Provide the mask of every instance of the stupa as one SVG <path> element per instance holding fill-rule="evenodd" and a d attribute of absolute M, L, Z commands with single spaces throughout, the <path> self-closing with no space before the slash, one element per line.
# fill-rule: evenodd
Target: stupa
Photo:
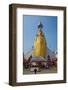
<path fill-rule="evenodd" d="M 40 22 L 38 25 L 38 30 L 34 40 L 33 53 L 34 58 L 35 57 L 39 57 L 40 56 L 44 58 L 46 57 L 46 50 L 47 52 L 46 48 L 47 44 L 46 46 L 46 41 L 42 28 L 43 30 L 43 24 Z"/>
<path fill-rule="evenodd" d="M 35 56 L 35 60 L 37 56 L 37 60 L 39 58 L 43 59 L 42 58 L 44 59 L 41 61 L 45 61 L 43 60 L 47 61 L 48 54 L 52 60 L 52 58 L 56 58 L 56 54 L 51 50 L 49 50 L 51 49 L 47 47 L 47 43 L 46 38 L 43 31 L 43 25 L 40 21 L 37 27 L 38 27 L 37 33 L 34 39 L 34 44 L 33 42 L 32 50 L 31 48 L 28 52 L 24 54 L 25 59 L 28 60 L 31 55 L 33 57 L 33 61 Z"/>

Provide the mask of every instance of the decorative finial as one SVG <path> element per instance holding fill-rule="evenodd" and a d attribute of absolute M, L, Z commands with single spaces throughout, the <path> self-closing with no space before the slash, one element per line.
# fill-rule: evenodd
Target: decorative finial
<path fill-rule="evenodd" d="M 43 28 L 43 26 L 41 22 L 41 20 L 39 24 L 38 23 L 38 28 Z"/>

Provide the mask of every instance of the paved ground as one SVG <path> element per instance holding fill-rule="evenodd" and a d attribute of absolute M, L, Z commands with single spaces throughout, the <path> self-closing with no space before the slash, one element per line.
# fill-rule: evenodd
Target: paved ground
<path fill-rule="evenodd" d="M 57 68 L 56 67 L 52 67 L 48 69 L 41 69 L 41 71 L 39 72 L 37 72 L 37 74 L 41 74 L 50 73 L 57 73 Z M 28 69 L 24 69 L 23 72 L 24 76 L 26 73 L 26 75 L 30 74 L 34 74 L 34 72 L 32 72 Z"/>

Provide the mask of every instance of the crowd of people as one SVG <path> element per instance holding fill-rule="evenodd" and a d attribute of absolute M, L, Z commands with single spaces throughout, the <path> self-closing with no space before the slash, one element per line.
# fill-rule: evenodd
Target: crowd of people
<path fill-rule="evenodd" d="M 38 66 L 40 66 L 42 68 L 46 68 L 47 69 L 53 66 L 57 67 L 57 58 L 52 58 L 52 60 L 48 54 L 47 59 L 44 63 L 42 61 L 40 62 L 41 61 L 37 62 L 39 61 L 35 62 L 39 64 Z M 23 60 L 24 58 L 23 63 L 24 68 L 26 68 L 26 69 L 30 67 L 31 65 L 32 67 L 31 63 L 32 65 L 31 61 L 32 57 L 31 55 L 28 59 L 27 61 L 24 57 Z"/>

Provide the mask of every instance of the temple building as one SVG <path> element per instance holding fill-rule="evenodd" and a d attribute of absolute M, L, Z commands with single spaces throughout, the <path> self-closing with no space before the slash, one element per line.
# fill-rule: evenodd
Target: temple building
<path fill-rule="evenodd" d="M 23 62 L 26 64 L 24 64 L 25 66 L 30 68 L 30 71 L 34 71 L 35 70 L 40 71 L 43 67 L 46 68 L 50 68 L 48 67 L 52 66 L 52 60 L 56 60 L 56 54 L 50 50 L 47 46 L 47 43 L 46 38 L 43 32 L 43 24 L 41 22 L 38 24 L 38 28 L 37 33 L 34 39 L 34 44 L 32 50 L 31 50 L 24 55 L 25 61 L 27 62 Z M 56 61 L 55 64 L 56 66 Z"/>

